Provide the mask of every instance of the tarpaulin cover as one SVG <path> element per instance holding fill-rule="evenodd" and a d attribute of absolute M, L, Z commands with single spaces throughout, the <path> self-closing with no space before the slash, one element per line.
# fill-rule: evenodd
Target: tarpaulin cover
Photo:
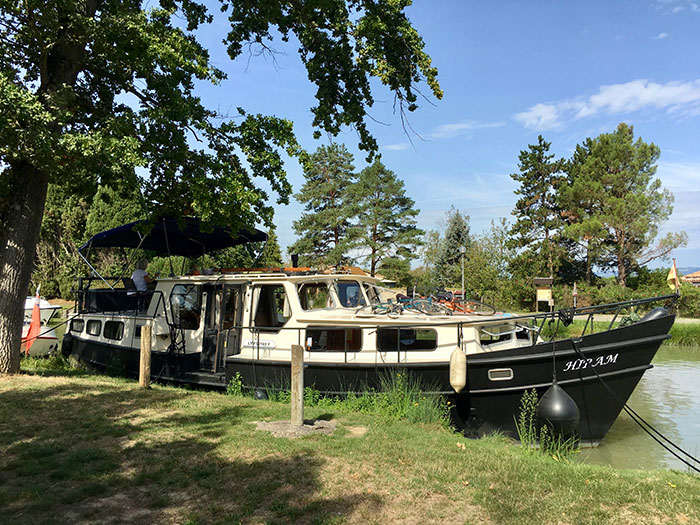
<path fill-rule="evenodd" d="M 242 230 L 233 236 L 228 228 L 216 228 L 210 233 L 200 232 L 200 219 L 189 217 L 182 218 L 183 229 L 178 224 L 178 220 L 171 218 L 162 218 L 157 220 L 153 228 L 144 235 L 134 226 L 145 225 L 147 221 L 137 221 L 127 224 L 96 234 L 81 247 L 80 251 L 93 247 L 118 247 L 139 248 L 156 252 L 163 255 L 180 255 L 188 257 L 195 257 L 218 250 L 250 242 L 261 242 L 267 240 L 267 234 L 257 229 L 252 231 Z"/>

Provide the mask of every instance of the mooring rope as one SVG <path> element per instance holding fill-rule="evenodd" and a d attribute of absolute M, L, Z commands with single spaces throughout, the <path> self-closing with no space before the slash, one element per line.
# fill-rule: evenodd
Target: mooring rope
<path fill-rule="evenodd" d="M 700 474 L 700 468 L 696 467 L 695 463 L 700 465 L 700 461 L 692 455 L 673 442 L 635 412 L 635 411 L 619 398 L 612 388 L 607 384 L 594 368 L 591 368 L 600 382 L 601 382 L 611 396 L 640 427 L 653 439 L 661 446 L 687 466 Z M 573 346 L 578 355 L 585 360 L 585 356 L 578 347 L 575 340 L 572 339 Z M 692 461 L 689 461 L 674 451 L 660 440 L 665 441 Z"/>

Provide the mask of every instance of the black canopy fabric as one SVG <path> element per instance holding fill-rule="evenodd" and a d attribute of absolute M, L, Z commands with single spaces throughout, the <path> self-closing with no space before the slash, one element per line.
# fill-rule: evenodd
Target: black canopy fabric
<path fill-rule="evenodd" d="M 252 231 L 242 230 L 235 236 L 231 236 L 231 231 L 226 228 L 216 228 L 210 233 L 204 233 L 200 231 L 200 219 L 186 217 L 182 219 L 183 226 L 182 230 L 175 218 L 163 218 L 156 221 L 154 227 L 146 234 L 141 233 L 136 226 L 145 225 L 147 221 L 138 221 L 127 224 L 96 234 L 79 249 L 81 252 L 92 247 L 120 247 L 139 248 L 156 252 L 163 255 L 180 255 L 188 257 L 197 257 L 210 252 L 250 242 L 261 242 L 267 240 L 267 234 L 257 229 Z"/>

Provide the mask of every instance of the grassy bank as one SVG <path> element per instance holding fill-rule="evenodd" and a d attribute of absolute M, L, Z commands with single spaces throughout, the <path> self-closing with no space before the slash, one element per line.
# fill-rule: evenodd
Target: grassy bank
<path fill-rule="evenodd" d="M 385 523 L 389 522 L 514 523 L 700 523 L 700 479 L 681 472 L 618 471 L 604 467 L 568 463 L 522 450 L 497 437 L 470 442 L 438 424 L 418 424 L 320 406 L 307 409 L 306 417 L 338 420 L 338 428 L 332 436 L 316 435 L 291 441 L 255 429 L 250 421 L 288 419 L 288 404 L 157 386 L 149 391 L 138 390 L 135 382 L 46 369 L 43 376 L 27 375 L 0 378 L 0 483 L 11 490 L 0 491 L 0 523 L 88 522 L 171 523 Z"/>

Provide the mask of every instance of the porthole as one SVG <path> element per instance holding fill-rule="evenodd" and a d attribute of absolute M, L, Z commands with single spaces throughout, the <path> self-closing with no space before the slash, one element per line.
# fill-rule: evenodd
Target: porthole
<path fill-rule="evenodd" d="M 498 369 L 490 369 L 488 372 L 488 376 L 491 381 L 500 381 L 511 380 L 514 376 L 512 368 L 500 368 Z"/>

